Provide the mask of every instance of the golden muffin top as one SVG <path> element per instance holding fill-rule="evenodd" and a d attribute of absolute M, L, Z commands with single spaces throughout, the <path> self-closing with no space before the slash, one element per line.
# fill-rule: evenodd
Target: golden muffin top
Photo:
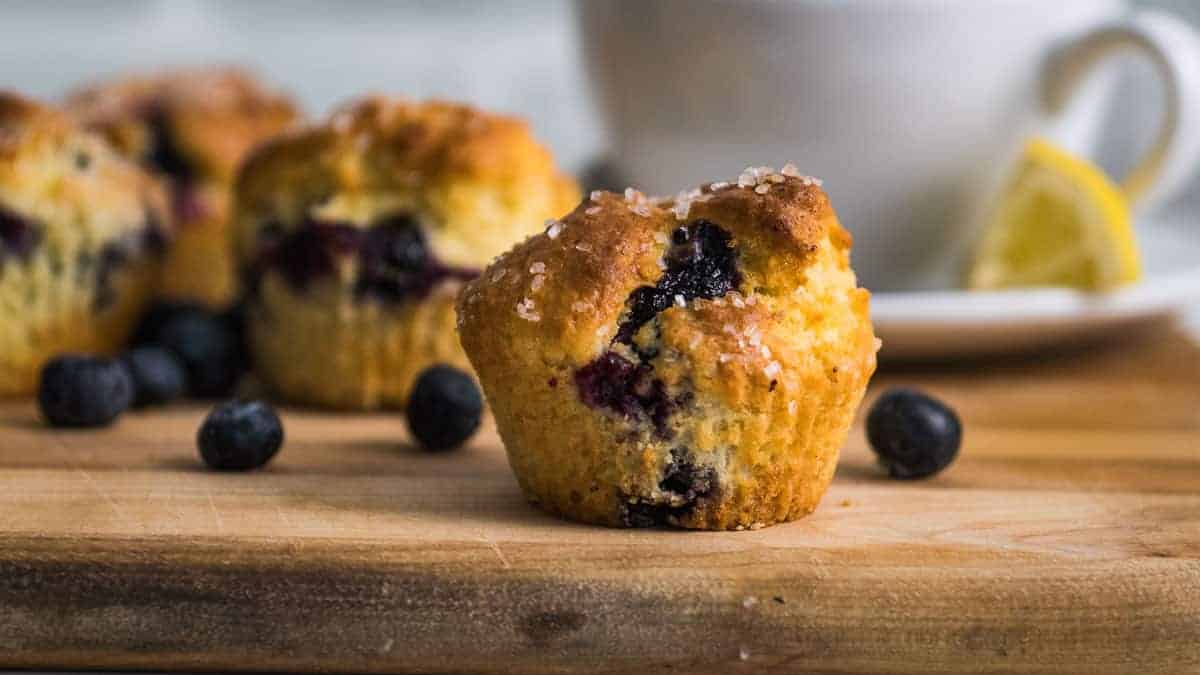
<path fill-rule="evenodd" d="M 274 236 L 319 220 L 367 228 L 379 219 L 403 213 L 416 219 L 439 257 L 450 264 L 479 266 L 517 240 L 540 229 L 546 219 L 562 215 L 579 197 L 575 182 L 559 171 L 549 150 L 535 140 L 524 121 L 442 101 L 417 102 L 374 96 L 346 104 L 323 123 L 281 135 L 261 147 L 247 160 L 236 184 L 238 246 L 244 260 L 254 256 L 263 229 L 269 225 Z"/>
<path fill-rule="evenodd" d="M 122 152 L 163 173 L 184 174 L 186 178 L 230 182 L 245 155 L 257 144 L 294 124 L 302 116 L 290 97 L 268 88 L 247 71 L 225 67 L 208 67 L 170 71 L 152 75 L 128 77 L 83 88 L 68 96 L 66 109 L 86 126 L 103 134 Z"/>
<path fill-rule="evenodd" d="M 501 257 L 467 288 L 460 301 L 460 322 L 491 326 L 488 333 L 511 329 L 512 335 L 496 336 L 497 341 L 519 341 L 546 334 L 561 336 L 566 358 L 578 363 L 587 361 L 614 340 L 631 311 L 631 298 L 639 288 L 652 288 L 665 276 L 676 238 L 699 223 L 710 223 L 728 235 L 728 245 L 736 251 L 737 288 L 713 297 L 675 298 L 672 305 L 655 314 L 664 329 L 699 323 L 709 338 L 693 346 L 712 350 L 708 357 L 745 352 L 745 335 L 763 331 L 784 312 L 796 312 L 817 321 L 822 308 L 798 300 L 806 291 L 823 291 L 836 285 L 843 295 L 860 296 L 865 310 L 868 292 L 857 288 L 849 264 L 850 234 L 841 227 L 818 180 L 800 174 L 789 165 L 782 173 L 764 168 L 748 169 L 737 182 L 708 184 L 672 198 L 649 198 L 630 188 L 624 195 L 597 191 L 562 219 Z M 489 311 L 505 311 L 520 321 L 476 315 Z M 678 336 L 687 343 L 691 340 L 682 329 Z M 655 337 L 666 340 L 672 330 Z"/>
<path fill-rule="evenodd" d="M 165 196 L 160 186 L 139 167 L 118 154 L 101 138 L 82 129 L 64 112 L 10 92 L 0 92 L 0 208 L 35 226 L 44 242 L 62 248 L 72 248 L 109 240 L 124 233 L 147 228 L 158 231 L 167 226 Z"/>

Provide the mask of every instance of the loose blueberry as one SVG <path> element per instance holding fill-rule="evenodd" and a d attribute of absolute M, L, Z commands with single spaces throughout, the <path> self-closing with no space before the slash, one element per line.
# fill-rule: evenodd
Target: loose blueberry
<path fill-rule="evenodd" d="M 38 400 L 41 412 L 50 425 L 58 427 L 97 427 L 109 425 L 131 405 L 134 394 L 134 386 L 130 375 L 123 364 L 113 359 L 67 355 L 55 358 L 44 367 L 41 373 Z"/>
<path fill-rule="evenodd" d="M 203 312 L 204 310 L 199 304 L 182 301 L 175 301 L 159 300 L 150 305 L 142 314 L 130 340 L 130 346 L 137 346 L 154 344 L 159 332 L 164 324 L 179 315 L 190 312 Z"/>
<path fill-rule="evenodd" d="M 191 310 L 180 312 L 164 320 L 157 330 L 152 342 L 171 350 L 180 358 L 187 372 L 191 393 L 199 397 L 220 397 L 228 394 L 236 384 L 245 369 L 245 360 L 240 337 L 226 318 L 200 310 Z"/>
<path fill-rule="evenodd" d="M 182 397 L 187 387 L 187 377 L 183 364 L 173 352 L 163 347 L 150 345 L 135 348 L 123 355 L 122 359 L 132 379 L 134 386 L 134 408 L 168 403 Z"/>
<path fill-rule="evenodd" d="M 961 422 L 955 412 L 941 402 L 918 391 L 904 388 L 895 388 L 884 392 L 870 409 L 866 424 L 868 439 L 879 459 L 894 479 L 917 479 L 931 476 L 941 471 L 954 461 L 959 451 L 962 438 Z"/>
<path fill-rule="evenodd" d="M 409 400 L 406 411 L 409 429 L 420 445 L 429 451 L 442 451 L 462 446 L 477 430 L 482 419 L 483 403 L 482 396 L 474 381 L 467 373 L 449 366 L 437 365 L 427 369 L 419 376 Z"/>
<path fill-rule="evenodd" d="M 277 454 L 284 440 L 284 434 L 280 418 L 268 403 L 257 400 L 232 400 L 218 404 L 211 410 L 198 431 L 197 438 L 198 449 L 202 459 L 209 468 L 224 471 L 244 471 L 262 467 Z"/>

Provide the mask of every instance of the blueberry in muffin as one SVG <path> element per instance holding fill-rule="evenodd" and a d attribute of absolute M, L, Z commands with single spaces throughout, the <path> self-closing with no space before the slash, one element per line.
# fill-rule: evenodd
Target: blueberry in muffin
<path fill-rule="evenodd" d="M 370 98 L 346 106 L 321 125 L 282 136 L 264 145 L 245 163 L 236 186 L 235 224 L 237 256 L 247 292 L 243 314 L 250 351 L 258 375 L 276 392 L 295 402 L 342 409 L 403 408 L 418 373 L 436 363 L 468 368 L 455 331 L 454 299 L 464 282 L 473 278 L 495 254 L 544 227 L 545 220 L 565 213 L 579 197 L 575 183 L 558 170 L 549 152 L 534 140 L 523 122 L 454 104 Z"/>
<path fill-rule="evenodd" d="M 216 308 L 227 306 L 236 296 L 236 282 L 227 226 L 231 185 L 239 165 L 254 146 L 292 125 L 300 116 L 291 99 L 266 87 L 247 72 L 230 68 L 178 69 L 155 75 L 129 77 L 84 88 L 68 96 L 68 109 L 85 125 L 103 134 L 125 155 L 139 162 L 167 185 L 178 236 L 170 250 L 160 292 L 165 297 L 192 301 Z"/>
<path fill-rule="evenodd" d="M 802 517 L 814 509 L 834 474 L 838 453 L 874 368 L 878 345 L 869 318 L 869 294 L 858 286 L 849 264 L 850 236 L 840 225 L 818 180 L 801 175 L 790 165 L 779 171 L 750 168 L 733 183 L 712 183 L 669 199 L 649 199 L 633 189 L 622 195 L 596 191 L 565 218 L 501 256 L 465 289 L 458 302 L 460 336 L 492 409 L 512 467 L 526 496 L 541 508 L 578 521 L 624 527 L 672 526 L 701 529 L 751 529 Z"/>
<path fill-rule="evenodd" d="M 126 339 L 154 287 L 170 235 L 165 193 L 142 169 L 113 151 L 101 138 L 86 132 L 60 111 L 10 93 L 0 92 L 0 395 L 33 393 L 42 367 L 51 357 L 64 352 L 110 353 L 119 348 Z"/>

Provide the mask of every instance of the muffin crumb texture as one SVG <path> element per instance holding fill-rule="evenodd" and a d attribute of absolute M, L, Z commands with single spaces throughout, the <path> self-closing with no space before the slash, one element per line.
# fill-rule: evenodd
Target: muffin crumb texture
<path fill-rule="evenodd" d="M 839 451 L 874 368 L 878 344 L 869 321 L 869 294 L 858 286 L 849 265 L 850 237 L 840 226 L 818 179 L 805 176 L 789 164 L 783 169 L 749 168 L 733 181 L 714 183 L 667 198 L 652 198 L 630 188 L 621 194 L 596 191 L 567 215 L 493 262 L 459 297 L 458 316 L 462 343 L 480 378 L 519 483 L 529 499 L 545 510 L 576 520 L 620 527 L 672 526 L 701 529 L 757 529 L 811 513 L 832 479 Z"/>

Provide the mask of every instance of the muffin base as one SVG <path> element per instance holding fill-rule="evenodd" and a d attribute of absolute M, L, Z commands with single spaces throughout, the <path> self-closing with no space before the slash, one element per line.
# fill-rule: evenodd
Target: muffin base
<path fill-rule="evenodd" d="M 53 275 L 45 262 L 25 265 L 9 264 L 0 270 L 0 307 L 7 318 L 0 322 L 0 396 L 27 395 L 36 391 L 42 367 L 51 359 L 64 353 L 112 354 L 124 346 L 152 293 L 159 269 L 158 264 L 149 262 L 135 263 L 114 272 L 110 280 L 112 300 L 101 308 L 95 307 L 95 286 L 78 283 L 70 270 Z"/>
<path fill-rule="evenodd" d="M 403 407 L 421 370 L 438 363 L 471 370 L 457 338 L 454 307 L 458 284 L 439 285 L 426 298 L 398 304 L 351 300 L 332 285 L 297 295 L 276 279 L 266 281 L 248 308 L 250 346 L 256 369 L 266 386 L 291 402 L 343 410 L 395 409 Z"/>

